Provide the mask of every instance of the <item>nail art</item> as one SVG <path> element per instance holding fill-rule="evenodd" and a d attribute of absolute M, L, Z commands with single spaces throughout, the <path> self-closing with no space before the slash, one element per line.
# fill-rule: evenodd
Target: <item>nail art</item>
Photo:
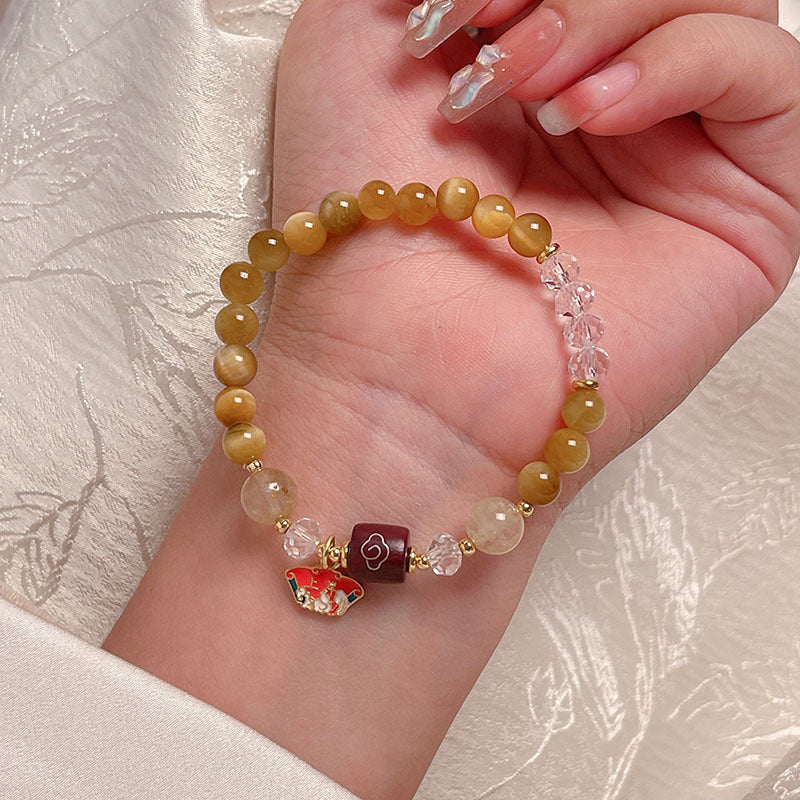
<path fill-rule="evenodd" d="M 638 65 L 630 61 L 623 61 L 612 65 L 584 79 L 540 107 L 537 111 L 537 119 L 544 130 L 552 135 L 563 135 L 579 127 L 593 117 L 625 98 L 640 79 Z"/>
<path fill-rule="evenodd" d="M 406 33 L 400 44 L 412 55 L 421 59 L 466 24 L 479 11 L 487 4 L 490 0 L 425 0 L 410 11 L 406 24 Z"/>
<path fill-rule="evenodd" d="M 544 65 L 550 58 L 559 44 L 563 34 L 564 23 L 560 15 L 552 9 L 545 7 L 538 9 L 531 14 L 522 31 L 511 30 L 496 43 L 481 47 L 474 63 L 464 67 L 452 76 L 447 94 L 438 106 L 438 111 L 451 122 L 457 123 L 484 107 L 508 91 L 511 87 L 530 76 Z M 518 42 L 520 47 L 509 46 Z"/>

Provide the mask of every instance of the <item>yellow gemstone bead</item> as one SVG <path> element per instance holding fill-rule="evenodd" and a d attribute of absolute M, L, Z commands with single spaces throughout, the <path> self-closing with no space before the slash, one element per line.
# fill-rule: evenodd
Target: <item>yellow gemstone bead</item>
<path fill-rule="evenodd" d="M 551 464 L 541 461 L 534 461 L 523 467 L 518 476 L 518 490 L 521 497 L 529 503 L 536 506 L 549 504 L 557 498 L 560 491 L 560 480 L 559 473 Z"/>
<path fill-rule="evenodd" d="M 227 457 L 236 464 L 246 464 L 255 459 L 260 459 L 264 452 L 266 444 L 266 439 L 263 430 L 249 422 L 238 422 L 229 427 L 223 435 L 223 449 Z"/>
<path fill-rule="evenodd" d="M 477 187 L 469 179 L 458 177 L 451 177 L 442 183 L 437 192 L 437 205 L 440 212 L 445 218 L 456 221 L 462 221 L 471 216 L 479 199 L 479 193 Z"/>
<path fill-rule="evenodd" d="M 240 303 L 233 303 L 222 307 L 215 318 L 215 329 L 218 336 L 222 341 L 228 344 L 248 344 L 255 336 L 258 331 L 258 317 L 250 306 Z"/>
<path fill-rule="evenodd" d="M 319 251 L 323 246 L 327 238 L 327 231 L 317 215 L 311 212 L 297 212 L 289 217 L 284 225 L 283 234 L 287 245 L 291 251 L 304 255 L 310 255 Z"/>
<path fill-rule="evenodd" d="M 515 218 L 508 230 L 508 240 L 511 247 L 522 256 L 531 257 L 538 257 L 552 241 L 552 230 L 548 221 L 539 214 L 528 213 Z"/>
<path fill-rule="evenodd" d="M 379 180 L 374 180 L 365 184 L 361 189 L 358 195 L 358 204 L 363 215 L 372 220 L 383 220 L 392 215 L 396 209 L 396 196 L 392 187 L 386 182 Z"/>
<path fill-rule="evenodd" d="M 260 295 L 263 289 L 263 276 L 257 268 L 246 262 L 236 262 L 225 268 L 220 277 L 220 287 L 224 296 L 233 303 L 241 303 L 246 304 L 255 301 Z"/>
<path fill-rule="evenodd" d="M 255 414 L 256 406 L 255 398 L 250 391 L 240 386 L 230 386 L 221 390 L 214 399 L 214 412 L 218 420 L 227 427 L 239 422 L 250 422 Z"/>
<path fill-rule="evenodd" d="M 495 194 L 490 194 L 478 200 L 472 214 L 472 222 L 477 232 L 488 238 L 497 238 L 506 234 L 514 220 L 515 212 L 512 203 L 505 197 Z"/>
<path fill-rule="evenodd" d="M 248 244 L 248 254 L 251 261 L 258 269 L 266 271 L 275 271 L 281 268 L 288 260 L 290 251 L 281 232 L 275 229 L 258 231 L 250 240 Z"/>
<path fill-rule="evenodd" d="M 413 182 L 403 186 L 396 194 L 396 207 L 399 218 L 408 225 L 418 226 L 424 225 L 432 219 L 436 212 L 436 197 L 432 189 L 423 183 Z"/>
<path fill-rule="evenodd" d="M 234 344 L 228 344 L 218 350 L 214 359 L 214 371 L 219 381 L 228 386 L 245 386 L 253 379 L 257 370 L 257 360 L 252 351 L 244 345 Z"/>
<path fill-rule="evenodd" d="M 330 233 L 341 235 L 349 234 L 358 226 L 362 217 L 357 198 L 351 194 L 341 191 L 336 191 L 328 194 L 321 202 L 318 216 L 326 230 Z"/>
<path fill-rule="evenodd" d="M 524 519 L 511 501 L 501 497 L 489 497 L 479 501 L 472 507 L 466 523 L 466 534 L 480 552 L 492 555 L 502 555 L 514 549 L 522 539 L 524 532 Z"/>
<path fill-rule="evenodd" d="M 590 454 L 589 442 L 583 433 L 569 428 L 562 428 L 553 432 L 548 439 L 544 449 L 544 459 L 560 473 L 571 473 L 580 470 L 588 461 Z"/>
<path fill-rule="evenodd" d="M 584 433 L 594 431 L 602 425 L 606 417 L 606 411 L 604 401 L 597 391 L 592 389 L 578 389 L 568 394 L 562 406 L 561 415 L 568 428 Z"/>

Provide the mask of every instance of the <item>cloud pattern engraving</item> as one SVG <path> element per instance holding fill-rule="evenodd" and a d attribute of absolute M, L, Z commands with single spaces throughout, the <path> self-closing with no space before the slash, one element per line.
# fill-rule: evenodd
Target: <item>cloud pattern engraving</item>
<path fill-rule="evenodd" d="M 372 571 L 378 571 L 382 565 L 388 558 L 390 554 L 390 548 L 382 534 L 376 531 L 372 533 L 362 544 L 361 549 L 361 554 L 365 561 L 367 567 Z"/>

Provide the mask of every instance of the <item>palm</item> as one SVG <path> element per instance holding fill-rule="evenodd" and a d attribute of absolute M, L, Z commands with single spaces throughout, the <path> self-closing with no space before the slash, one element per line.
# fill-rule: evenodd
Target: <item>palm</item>
<path fill-rule="evenodd" d="M 767 278 L 771 271 L 737 247 L 737 225 L 748 205 L 758 206 L 762 185 L 737 179 L 743 173 L 710 142 L 697 118 L 676 118 L 637 134 L 609 138 L 579 133 L 556 138 L 543 135 L 521 105 L 509 98 L 455 128 L 434 113 L 452 71 L 467 61 L 472 44 L 464 39 L 418 63 L 397 48 L 405 7 L 394 0 L 325 4 L 308 0 L 290 28 L 280 69 L 277 114 L 274 215 L 277 224 L 295 210 L 314 208 L 324 194 L 337 188 L 355 192 L 367 179 L 384 178 L 396 186 L 417 179 L 434 186 L 449 175 L 469 176 L 483 193 L 506 193 L 519 213 L 538 210 L 551 220 L 555 239 L 581 259 L 584 278 L 597 289 L 596 310 L 608 323 L 604 344 L 614 363 L 601 388 L 609 404 L 609 423 L 593 437 L 596 468 L 648 429 L 676 405 L 741 333 L 775 300 L 779 290 Z M 270 385 L 287 367 L 303 371 L 315 389 L 309 410 L 309 393 L 281 382 L 277 389 L 323 421 L 336 417 L 335 405 L 348 410 L 336 424 L 384 429 L 385 452 L 410 451 L 427 477 L 448 469 L 475 494 L 480 486 L 507 494 L 515 470 L 540 455 L 545 436 L 558 424 L 558 411 L 566 386 L 566 351 L 548 292 L 537 283 L 535 265 L 512 254 L 502 242 L 483 241 L 469 225 L 440 221 L 420 230 L 393 223 L 370 223 L 351 237 L 325 246 L 332 258 L 296 260 L 278 276 L 267 335 Z M 365 468 L 361 451 L 343 469 Z M 465 449 L 479 456 L 465 462 Z"/>

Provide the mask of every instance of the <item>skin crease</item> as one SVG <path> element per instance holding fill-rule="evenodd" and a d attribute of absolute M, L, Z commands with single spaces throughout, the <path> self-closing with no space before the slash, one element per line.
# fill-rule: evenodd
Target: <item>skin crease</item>
<path fill-rule="evenodd" d="M 459 34 L 420 63 L 397 48 L 408 6 L 393 0 L 306 0 L 289 28 L 279 70 L 276 114 L 273 222 L 278 227 L 297 209 L 314 209 L 329 190 L 357 191 L 367 180 L 424 181 L 434 188 L 452 174 L 471 178 L 483 193 L 505 193 L 519 212 L 543 212 L 566 250 L 576 253 L 598 295 L 594 310 L 606 320 L 611 373 L 600 382 L 609 420 L 589 437 L 593 455 L 586 469 L 566 477 L 557 503 L 536 512 L 519 547 L 507 556 L 469 558 L 454 578 L 412 574 L 403 586 L 368 584 L 366 597 L 339 620 L 324 619 L 295 608 L 282 574 L 288 564 L 277 536 L 247 521 L 237 501 L 243 475 L 214 447 L 144 579 L 103 646 L 107 649 L 223 710 L 294 752 L 365 800 L 412 797 L 448 727 L 509 623 L 540 548 L 558 513 L 586 480 L 673 409 L 739 336 L 777 299 L 800 252 L 800 212 L 788 201 L 800 160 L 798 107 L 778 95 L 774 74 L 787 74 L 784 86 L 797 87 L 800 56 L 780 30 L 761 21 L 719 19 L 726 37 L 744 26 L 763 56 L 739 90 L 734 82 L 709 108 L 713 121 L 693 113 L 662 121 L 640 118 L 659 105 L 641 82 L 630 107 L 616 107 L 562 138 L 547 137 L 537 126 L 532 108 L 508 97 L 456 127 L 434 112 L 452 72 L 475 56 L 475 44 Z M 472 503 L 490 494 L 515 498 L 516 472 L 541 454 L 567 389 L 565 348 L 548 291 L 539 284 L 535 264 L 512 254 L 504 241 L 484 241 L 466 224 L 438 219 L 420 230 L 394 220 L 363 224 L 350 237 L 331 237 L 320 255 L 293 258 L 277 275 L 270 316 L 258 349 L 259 373 L 250 387 L 258 401 L 257 422 L 267 434 L 266 463 L 286 470 L 301 487 L 297 516 L 309 515 L 344 542 L 353 523 L 374 520 L 407 524 L 419 550 L 441 530 L 460 536 Z M 633 0 L 592 9 L 598 34 L 639 11 Z M 671 67 L 673 51 L 640 51 L 643 82 Z M 673 99 L 693 92 L 693 79 L 670 87 Z M 706 73 L 735 69 L 716 53 Z M 556 87 L 572 69 L 567 62 L 547 79 Z M 690 57 L 703 59 L 703 48 L 687 49 Z"/>

